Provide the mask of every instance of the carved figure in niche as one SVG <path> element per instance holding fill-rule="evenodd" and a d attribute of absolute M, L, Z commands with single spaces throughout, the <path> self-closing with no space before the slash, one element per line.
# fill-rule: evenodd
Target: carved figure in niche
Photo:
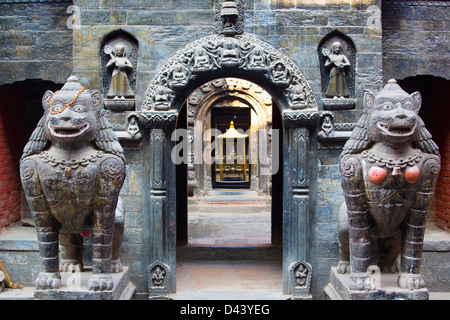
<path fill-rule="evenodd" d="M 154 107 L 157 109 L 167 109 L 169 108 L 170 98 L 169 94 L 165 87 L 161 86 L 159 86 L 156 90 L 155 94 L 154 95 Z"/>
<path fill-rule="evenodd" d="M 298 84 L 298 85 L 293 86 L 291 90 L 290 91 L 290 100 L 292 104 L 292 108 L 294 109 L 298 109 L 303 108 L 307 106 L 306 102 L 305 97 L 304 89 L 302 85 Z"/>
<path fill-rule="evenodd" d="M 36 280 L 36 289 L 58 289 L 61 285 L 60 271 L 82 271 L 83 236 L 88 236 L 92 231 L 93 247 L 93 274 L 88 284 L 90 290 L 111 290 L 114 284 L 110 272 L 122 272 L 119 254 L 123 231 L 124 211 L 119 198 L 119 193 L 125 178 L 125 165 L 123 151 L 116 136 L 109 123 L 102 113 L 102 97 L 98 91 L 89 92 L 82 87 L 75 76 L 70 76 L 66 84 L 57 92 L 46 91 L 42 101 L 44 114 L 25 148 L 20 164 L 20 173 L 23 189 L 34 219 L 38 236 L 42 268 Z M 61 262 L 58 256 L 58 241 L 61 248 Z"/>
<path fill-rule="evenodd" d="M 223 44 L 223 48 L 221 52 L 221 62 L 222 66 L 235 66 L 239 64 L 240 53 L 236 45 L 233 41 L 225 41 Z"/>
<path fill-rule="evenodd" d="M 288 72 L 286 68 L 284 67 L 282 63 L 276 63 L 273 69 L 272 70 L 272 77 L 274 82 L 280 85 L 287 85 L 288 83 Z"/>
<path fill-rule="evenodd" d="M 253 69 L 265 69 L 266 67 L 266 59 L 261 48 L 257 47 L 253 50 L 253 51 L 250 57 L 250 60 L 249 67 Z"/>
<path fill-rule="evenodd" d="M 351 65 L 347 57 L 343 54 L 343 50 L 341 42 L 336 41 L 331 45 L 331 54 L 328 49 L 323 48 L 323 53 L 327 58 L 325 63 L 325 67 L 331 68 L 330 73 L 330 78 L 328 88 L 326 93 L 326 97 L 333 98 L 348 98 L 350 95 L 348 88 L 345 69 Z"/>
<path fill-rule="evenodd" d="M 183 64 L 180 63 L 176 65 L 172 74 L 172 81 L 171 86 L 176 87 L 185 86 L 188 82 L 188 76 L 189 74 L 186 68 Z"/>
<path fill-rule="evenodd" d="M 210 63 L 209 58 L 205 50 L 201 49 L 197 49 L 196 52 L 194 60 L 194 69 L 203 69 L 208 70 L 210 67 Z"/>
<path fill-rule="evenodd" d="M 323 112 L 321 115 L 322 121 L 322 125 L 321 127 L 327 136 L 328 135 L 334 130 L 333 121 L 334 117 L 332 113 L 330 112 Z"/>
<path fill-rule="evenodd" d="M 110 46 L 105 46 L 105 53 L 110 55 L 111 59 L 106 65 L 106 68 L 113 68 L 111 82 L 109 90 L 107 94 L 107 98 L 121 99 L 132 98 L 135 96 L 130 86 L 128 76 L 128 70 L 133 68 L 131 63 L 125 54 L 125 47 L 120 44 L 116 44 L 113 50 Z"/>
<path fill-rule="evenodd" d="M 364 97 L 365 111 L 345 146 L 341 156 L 340 165 L 345 201 L 339 212 L 339 236 L 341 256 L 337 271 L 341 273 L 350 272 L 350 289 L 359 290 L 374 289 L 374 283 L 368 271 L 371 255 L 371 243 L 377 243 L 378 264 L 382 272 L 399 272 L 398 284 L 401 288 L 418 289 L 425 285 L 420 275 L 421 259 L 426 216 L 429 205 L 432 201 L 434 189 L 440 166 L 440 160 L 438 148 L 431 138 L 418 114 L 421 104 L 421 96 L 419 92 L 408 94 L 392 79 L 377 95 L 367 91 Z M 400 254 L 400 265 L 397 261 Z"/>

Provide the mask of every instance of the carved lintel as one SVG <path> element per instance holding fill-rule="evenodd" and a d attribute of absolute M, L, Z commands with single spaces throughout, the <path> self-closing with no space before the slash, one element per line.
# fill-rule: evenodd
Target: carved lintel
<path fill-rule="evenodd" d="M 115 111 L 134 111 L 135 109 L 135 100 L 133 99 L 105 99 L 104 101 L 104 105 L 105 109 Z"/>
<path fill-rule="evenodd" d="M 319 119 L 319 114 L 317 110 L 313 109 L 308 109 L 304 110 L 289 110 L 283 111 L 282 115 L 284 120 L 285 125 L 288 127 L 315 127 Z"/>
<path fill-rule="evenodd" d="M 335 99 L 324 99 L 322 100 L 323 104 L 323 108 L 326 110 L 345 110 L 354 109 L 355 107 L 355 99 L 345 98 L 337 98 Z"/>
<path fill-rule="evenodd" d="M 168 300 L 170 270 L 169 266 L 165 264 L 158 260 L 151 264 L 147 269 L 147 275 L 149 295 L 148 300 Z"/>
<path fill-rule="evenodd" d="M 174 110 L 167 111 L 144 111 L 138 114 L 139 119 L 142 126 L 148 129 L 174 129 L 175 127 L 178 113 Z"/>
<path fill-rule="evenodd" d="M 310 291 L 311 282 L 312 274 L 312 266 L 308 263 L 304 261 L 299 261 L 291 264 L 289 268 L 290 279 L 293 298 L 295 300 L 308 300 L 312 299 Z"/>

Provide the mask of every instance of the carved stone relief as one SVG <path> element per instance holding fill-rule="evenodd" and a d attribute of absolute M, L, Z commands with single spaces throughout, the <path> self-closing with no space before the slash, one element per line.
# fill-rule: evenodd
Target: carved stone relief
<path fill-rule="evenodd" d="M 312 90 L 305 78 L 295 64 L 282 54 L 268 44 L 257 39 L 246 36 L 227 37 L 212 35 L 193 42 L 175 54 L 159 71 L 148 88 L 142 110 L 168 110 L 173 108 L 173 99 L 177 92 L 183 90 L 202 73 L 231 68 L 245 71 L 258 77 L 262 77 L 267 81 L 271 82 L 283 92 L 289 103 L 289 108 L 299 110 L 315 108 L 316 104 Z M 212 82 L 206 89 L 216 84 Z"/>
<path fill-rule="evenodd" d="M 322 86 L 322 99 L 324 109 L 334 110 L 351 109 L 355 107 L 355 75 L 356 49 L 351 39 L 338 31 L 334 31 L 322 38 L 318 49 Z"/>
<path fill-rule="evenodd" d="M 229 36 L 233 36 L 237 34 L 242 34 L 244 27 L 244 6 L 242 0 L 216 0 L 215 21 L 215 29 L 217 34 L 221 34 Z"/>
<path fill-rule="evenodd" d="M 102 85 L 105 96 L 104 104 L 106 109 L 117 111 L 125 111 L 134 110 L 135 106 L 135 95 L 134 91 L 136 87 L 136 75 L 138 60 L 138 44 L 136 40 L 129 35 L 124 33 L 119 33 L 103 43 L 102 43 L 100 52 L 102 75 Z"/>
<path fill-rule="evenodd" d="M 147 269 L 147 276 L 149 295 L 149 300 L 164 300 L 168 299 L 167 293 L 169 284 L 168 280 L 170 276 L 170 270 L 168 266 L 160 261 L 156 261 L 150 265 Z"/>
<path fill-rule="evenodd" d="M 291 283 L 294 299 L 300 299 L 298 300 L 308 299 L 312 298 L 310 294 L 310 289 L 312 274 L 312 268 L 310 264 L 303 261 L 298 262 L 294 263 L 290 266 L 289 270 L 291 279 Z"/>

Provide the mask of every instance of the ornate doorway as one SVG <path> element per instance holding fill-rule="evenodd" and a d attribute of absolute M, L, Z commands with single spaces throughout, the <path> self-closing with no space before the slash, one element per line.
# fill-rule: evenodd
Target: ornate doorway
<path fill-rule="evenodd" d="M 197 88 L 215 79 L 231 77 L 247 80 L 257 84 L 269 93 L 278 107 L 281 115 L 283 166 L 279 168 L 283 175 L 283 182 L 276 194 L 280 199 L 283 217 L 283 293 L 290 294 L 297 291 L 294 269 L 300 265 L 307 265 L 309 250 L 308 230 L 311 226 L 310 217 L 313 211 L 315 198 L 310 196 L 310 190 L 316 188 L 311 177 L 316 171 L 315 148 L 310 147 L 311 130 L 316 127 L 319 114 L 312 89 L 296 65 L 286 56 L 263 41 L 242 35 L 232 37 L 220 35 L 214 35 L 197 40 L 179 51 L 164 64 L 147 89 L 146 98 L 138 115 L 143 129 L 143 154 L 146 159 L 144 171 L 149 173 L 144 182 L 143 207 L 148 233 L 143 243 L 150 249 L 147 255 L 148 261 L 148 276 L 150 280 L 156 267 L 165 271 L 167 287 L 162 288 L 149 281 L 149 297 L 160 295 L 161 290 L 167 293 L 176 292 L 176 270 L 177 212 L 183 210 L 176 194 L 182 194 L 181 189 L 177 189 L 175 164 L 171 160 L 171 151 L 177 144 L 170 139 L 176 127 L 179 112 L 191 93 Z M 271 163 L 279 163 L 273 159 Z"/>

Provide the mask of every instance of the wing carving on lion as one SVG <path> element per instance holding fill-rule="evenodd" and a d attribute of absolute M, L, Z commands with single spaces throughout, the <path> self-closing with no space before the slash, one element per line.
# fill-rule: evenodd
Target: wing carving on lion
<path fill-rule="evenodd" d="M 42 269 L 36 280 L 36 289 L 57 289 L 61 287 L 60 271 L 83 271 L 83 236 L 92 235 L 93 259 L 92 276 L 88 283 L 90 290 L 111 290 L 114 285 L 111 273 L 123 271 L 119 256 L 123 229 L 124 211 L 119 195 L 125 176 L 125 161 L 122 148 L 108 121 L 102 113 L 102 97 L 96 90 L 91 92 L 82 87 L 75 76 L 70 76 L 61 90 L 55 92 L 47 91 L 42 100 L 44 114 L 25 147 L 20 163 L 20 172 L 23 189 L 32 213 L 38 237 Z M 58 254 L 58 246 L 61 250 L 61 260 Z"/>

